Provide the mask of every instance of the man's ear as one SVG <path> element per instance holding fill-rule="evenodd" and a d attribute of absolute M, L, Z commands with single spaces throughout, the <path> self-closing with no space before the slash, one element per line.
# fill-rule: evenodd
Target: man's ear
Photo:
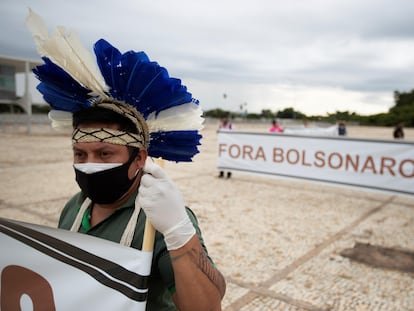
<path fill-rule="evenodd" d="M 134 163 L 135 163 L 138 169 L 142 169 L 144 167 L 146 160 L 148 156 L 147 151 L 146 149 L 139 149 L 139 151 L 135 159 L 134 158 Z"/>

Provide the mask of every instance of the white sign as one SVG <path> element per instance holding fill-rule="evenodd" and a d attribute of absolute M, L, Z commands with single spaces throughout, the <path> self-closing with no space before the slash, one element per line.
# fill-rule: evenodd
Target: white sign
<path fill-rule="evenodd" d="M 304 135 L 323 136 L 338 136 L 338 127 L 336 125 L 329 127 L 325 128 L 319 127 L 288 127 L 284 129 L 283 133 L 286 134 Z"/>
<path fill-rule="evenodd" d="M 218 169 L 223 170 L 233 170 L 286 177 L 298 178 L 313 181 L 333 183 L 339 185 L 345 185 L 409 195 L 414 195 L 414 143 L 394 141 L 365 140 L 334 137 L 319 137 L 266 133 L 253 133 L 230 131 L 218 131 Z"/>
<path fill-rule="evenodd" d="M 145 310 L 148 289 L 147 281 L 151 268 L 152 252 L 144 252 L 108 241 L 86 235 L 53 228 L 7 220 L 0 217 L 0 236 L 1 310 L 141 310 Z"/>

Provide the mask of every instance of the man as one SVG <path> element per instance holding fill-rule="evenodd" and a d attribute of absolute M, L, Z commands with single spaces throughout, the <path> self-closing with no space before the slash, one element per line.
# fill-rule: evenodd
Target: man
<path fill-rule="evenodd" d="M 160 158 L 176 162 L 190 161 L 197 152 L 201 135 L 197 132 L 202 126 L 202 112 L 198 104 L 179 79 L 171 78 L 165 68 L 150 60 L 144 52 L 129 51 L 122 53 L 104 39 L 99 39 L 94 46 L 96 64 L 86 48 L 81 45 L 76 33 L 68 31 L 61 27 L 50 36 L 41 17 L 30 10 L 26 23 L 33 36 L 38 50 L 45 63 L 33 70 L 40 82 L 37 87 L 52 110 L 49 115 L 53 127 L 65 127 L 72 121 L 72 138 L 75 175 L 81 191 L 69 200 L 62 212 L 59 222 L 60 228 L 84 233 L 136 248 L 141 249 L 145 222 L 147 217 L 156 230 L 151 272 L 148 283 L 147 310 L 220 310 L 222 298 L 225 292 L 225 280 L 208 256 L 195 215 L 185 206 L 182 195 L 160 167 L 154 164 L 149 157 Z"/>
<path fill-rule="evenodd" d="M 404 139 L 404 133 L 403 126 L 404 128 L 404 123 L 399 123 L 394 129 L 393 133 L 393 137 L 396 139 Z"/>
<path fill-rule="evenodd" d="M 81 192 L 72 197 L 63 210 L 59 222 L 60 228 L 84 233 L 136 248 L 141 249 L 145 222 L 147 217 L 156 230 L 151 274 L 148 283 L 147 310 L 220 310 L 222 298 L 225 292 L 225 280 L 208 256 L 195 215 L 185 205 L 181 193 L 160 167 L 151 162 L 150 157 L 176 161 L 191 161 L 193 156 L 199 152 L 197 146 L 201 137 L 198 132 L 203 121 L 198 103 L 181 83 L 179 79 L 169 77 L 167 70 L 149 59 L 144 52 L 129 51 L 124 54 L 102 38 L 93 45 L 97 64 L 93 63 L 93 57 L 82 45 L 74 32 L 66 32 L 62 26 L 50 36 L 41 17 L 30 10 L 26 23 L 34 38 L 37 48 L 45 63 L 35 68 L 34 73 L 41 82 L 37 87 L 52 110 L 49 115 L 54 127 L 65 127 L 71 119 L 73 130 L 72 136 L 75 173 Z"/>
<path fill-rule="evenodd" d="M 345 136 L 347 135 L 347 131 L 345 122 L 344 121 L 340 121 L 338 124 L 338 135 L 341 136 Z"/>
<path fill-rule="evenodd" d="M 233 128 L 233 126 L 229 119 L 229 117 L 223 117 L 219 125 L 219 131 L 222 130 L 226 131 L 228 130 L 232 130 Z M 225 172 L 224 170 L 221 170 L 218 177 L 220 178 L 224 178 Z M 231 171 L 227 171 L 226 176 L 227 174 L 227 179 L 230 179 L 232 175 L 232 173 Z"/>
<path fill-rule="evenodd" d="M 221 310 L 221 300 L 225 291 L 225 280 L 208 256 L 195 215 L 185 206 L 181 193 L 160 168 L 149 160 L 145 148 L 129 147 L 127 142 L 119 138 L 121 134 L 136 136 L 140 131 L 130 119 L 115 112 L 119 107 L 139 116 L 133 107 L 115 101 L 108 103 L 100 103 L 93 107 L 77 111 L 73 116 L 73 145 L 74 165 L 77 181 L 82 191 L 74 196 L 66 205 L 60 217 L 59 227 L 70 230 L 78 218 L 81 222 L 75 230 L 87 234 L 118 242 L 134 212 L 136 199 L 142 209 L 133 230 L 132 247 L 141 249 L 143 232 L 146 216 L 157 230 L 155 242 L 151 274 L 149 280 L 149 296 L 147 300 L 147 310 Z M 136 140 L 145 141 L 146 123 L 141 121 L 144 134 Z M 91 200 L 86 209 L 82 212 L 81 207 L 87 197 Z M 105 139 L 99 138 L 102 133 L 105 133 Z M 108 140 L 109 133 L 115 134 Z"/>

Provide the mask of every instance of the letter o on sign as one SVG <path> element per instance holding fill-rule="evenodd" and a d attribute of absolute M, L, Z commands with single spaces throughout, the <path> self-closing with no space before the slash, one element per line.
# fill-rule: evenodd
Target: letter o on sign
<path fill-rule="evenodd" d="M 229 150 L 229 154 L 231 158 L 239 158 L 241 154 L 241 150 L 239 146 L 235 144 L 234 144 L 230 146 Z"/>
<path fill-rule="evenodd" d="M 24 267 L 15 265 L 6 266 L 1 273 L 1 310 L 14 311 L 20 311 L 21 309 L 20 302 L 23 295 L 29 296 L 33 304 L 33 310 L 43 310 L 52 311 L 56 310 L 53 297 L 53 291 L 47 280 L 37 273 Z"/>

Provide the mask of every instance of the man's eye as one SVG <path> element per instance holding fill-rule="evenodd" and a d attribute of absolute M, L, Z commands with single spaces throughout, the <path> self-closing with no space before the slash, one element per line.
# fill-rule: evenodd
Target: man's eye
<path fill-rule="evenodd" d="M 110 157 L 112 154 L 111 152 L 103 151 L 101 153 L 101 157 L 104 158 Z"/>

